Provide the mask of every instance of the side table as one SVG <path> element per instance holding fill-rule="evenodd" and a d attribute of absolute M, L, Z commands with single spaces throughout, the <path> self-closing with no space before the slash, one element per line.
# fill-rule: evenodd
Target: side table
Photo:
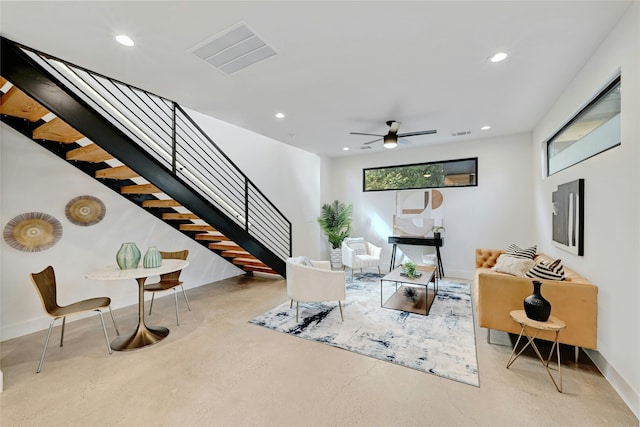
<path fill-rule="evenodd" d="M 559 332 L 566 327 L 565 322 L 551 315 L 546 322 L 533 320 L 527 317 L 524 310 L 514 310 L 509 313 L 512 319 L 521 325 L 521 330 L 506 367 L 508 369 L 530 344 L 533 348 L 555 386 L 558 391 L 562 393 L 562 377 L 560 355 L 558 340 Z M 548 357 L 545 361 L 538 348 L 534 340 L 540 332 L 545 330 L 555 331 L 555 338 Z M 559 382 L 559 386 L 551 373 L 549 365 L 555 347 L 556 350 Z M 523 335 L 527 337 L 528 341 L 520 351 L 516 354 L 517 347 Z M 534 334 L 530 334 L 529 330 L 533 330 Z"/>

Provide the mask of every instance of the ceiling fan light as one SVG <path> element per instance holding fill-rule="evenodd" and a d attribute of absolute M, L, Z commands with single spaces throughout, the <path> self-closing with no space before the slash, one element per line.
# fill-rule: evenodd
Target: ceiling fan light
<path fill-rule="evenodd" d="M 394 148 L 398 145 L 397 141 L 397 137 L 394 135 L 385 135 L 383 139 L 383 146 L 386 148 L 390 149 Z"/>

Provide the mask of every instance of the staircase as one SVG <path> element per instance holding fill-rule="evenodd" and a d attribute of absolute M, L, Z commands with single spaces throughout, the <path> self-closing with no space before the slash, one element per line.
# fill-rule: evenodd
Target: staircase
<path fill-rule="evenodd" d="M 126 118 L 121 107 L 114 114 L 112 105 L 103 107 L 79 94 L 77 88 L 71 89 L 46 68 L 51 60 L 54 68 L 62 62 L 3 38 L 0 84 L 0 113 L 3 122 L 152 214 L 248 273 L 258 272 L 285 276 L 285 258 L 291 254 L 291 224 L 215 145 L 176 104 L 134 88 L 127 87 L 151 108 L 150 99 L 172 115 L 170 138 L 162 142 L 162 132 L 142 132 L 145 120 L 157 120 L 153 116 L 141 117 L 139 109 L 129 98 L 124 101 L 133 116 Z M 188 135 L 189 147 L 183 147 L 178 132 Z M 136 141 L 140 134 L 154 150 L 149 150 Z M 210 153 L 203 161 L 199 156 L 201 152 Z M 133 131 L 123 126 L 122 122 L 132 124 Z M 150 127 L 160 129 L 160 125 L 155 121 Z M 111 117 L 99 109 L 110 110 Z M 115 86 L 124 84 L 115 81 Z"/>

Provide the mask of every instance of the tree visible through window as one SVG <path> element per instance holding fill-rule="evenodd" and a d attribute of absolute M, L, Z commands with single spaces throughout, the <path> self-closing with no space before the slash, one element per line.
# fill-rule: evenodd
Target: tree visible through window
<path fill-rule="evenodd" d="M 471 186 L 477 186 L 477 158 L 466 159 L 393 166 L 388 167 L 363 169 L 363 191 L 375 191 L 432 188 Z"/>

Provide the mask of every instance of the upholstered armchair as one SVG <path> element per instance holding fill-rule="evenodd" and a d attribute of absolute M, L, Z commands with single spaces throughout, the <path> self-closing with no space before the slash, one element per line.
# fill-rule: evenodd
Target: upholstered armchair
<path fill-rule="evenodd" d="M 296 257 L 294 258 L 288 258 L 286 262 L 287 286 L 287 293 L 291 300 L 291 308 L 295 300 L 296 304 L 296 322 L 298 321 L 299 307 L 299 302 L 309 302 L 338 301 L 342 321 L 344 321 L 341 302 L 346 299 L 346 292 L 345 273 L 342 271 L 332 271 L 330 261 L 320 261 L 310 260 L 305 257 Z"/>
<path fill-rule="evenodd" d="M 366 241 L 362 238 L 345 238 L 342 244 L 342 260 L 343 266 L 351 268 L 351 273 L 352 279 L 354 269 L 372 268 L 375 266 L 380 274 L 380 256 L 382 248 L 376 246 L 371 243 Z"/>

